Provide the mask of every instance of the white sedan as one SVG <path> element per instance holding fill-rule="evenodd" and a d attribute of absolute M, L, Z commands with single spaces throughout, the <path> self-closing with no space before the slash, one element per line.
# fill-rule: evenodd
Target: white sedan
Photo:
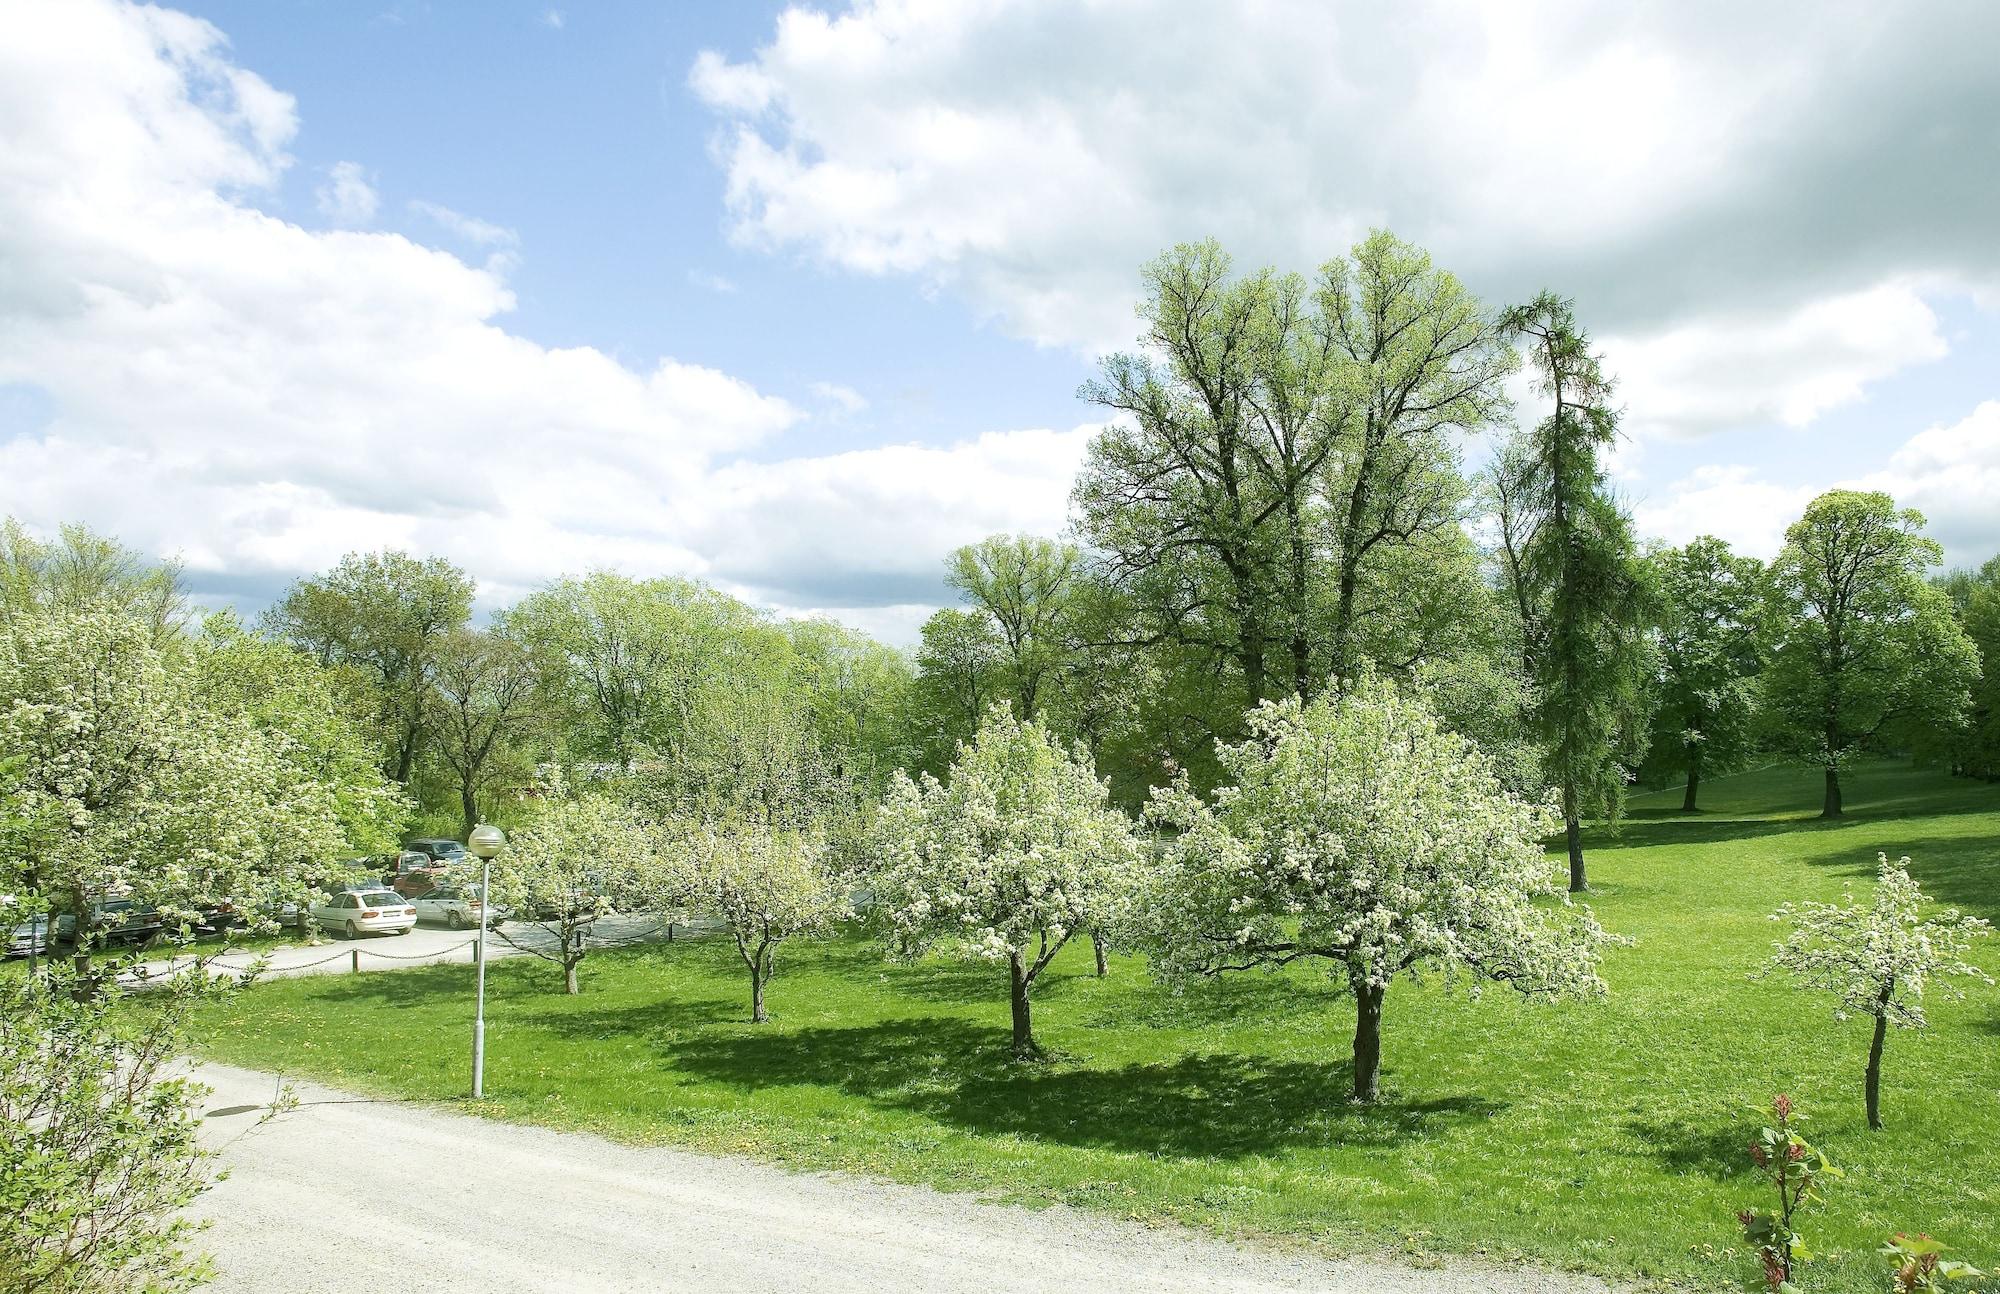
<path fill-rule="evenodd" d="M 478 925 L 484 908 L 477 886 L 462 890 L 453 886 L 445 885 L 432 888 L 412 900 L 419 920 L 429 922 L 439 922 L 454 930 L 470 929 Z M 496 907 L 490 915 L 491 928 L 498 929 L 507 914 L 505 909 Z"/>
<path fill-rule="evenodd" d="M 381 933 L 408 934 L 417 922 L 417 910 L 408 900 L 388 889 L 370 888 L 345 891 L 332 895 L 327 901 L 312 908 L 311 916 L 324 930 L 355 939 L 365 933 Z"/>

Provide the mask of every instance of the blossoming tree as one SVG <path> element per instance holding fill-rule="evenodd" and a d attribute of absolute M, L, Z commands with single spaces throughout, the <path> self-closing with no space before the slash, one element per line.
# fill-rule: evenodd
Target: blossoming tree
<path fill-rule="evenodd" d="M 653 826 L 626 804 L 599 792 L 569 793 L 558 777 L 545 781 L 543 808 L 511 837 L 508 847 L 492 861 L 489 903 L 511 910 L 510 927 L 539 927 L 544 938 L 518 938 L 511 930 L 498 933 L 513 946 L 561 965 L 566 994 L 579 993 L 579 968 L 589 949 L 589 937 L 598 920 L 623 908 L 653 904 L 680 891 L 679 882 L 662 878 L 671 857 Z M 463 864 L 462 877 L 472 881 L 480 874 L 476 863 Z"/>
<path fill-rule="evenodd" d="M 889 943 L 894 954 L 913 957 L 941 944 L 965 955 L 1008 963 L 1015 1057 L 1028 1060 L 1041 1054 L 1032 1031 L 1031 992 L 1039 977 L 1071 936 L 1115 921 L 1135 882 L 1141 850 L 1132 822 L 1109 803 L 1107 790 L 1081 756 L 1067 750 L 1037 722 L 1021 722 L 1003 704 L 990 710 L 972 742 L 962 747 L 944 783 L 926 775 L 919 784 L 899 772 L 892 781 L 877 820 L 877 897 L 887 913 Z"/>
<path fill-rule="evenodd" d="M 705 824 L 686 833 L 679 844 L 687 856 L 684 893 L 689 907 L 716 913 L 730 932 L 750 975 L 753 1023 L 766 1023 L 765 991 L 778 945 L 793 937 L 823 933 L 850 911 L 847 890 L 830 866 L 825 840 L 817 831 L 775 827 L 753 820 Z"/>
<path fill-rule="evenodd" d="M 1907 856 L 1893 863 L 1884 854 L 1878 855 L 1878 885 L 1871 901 L 1862 903 L 1849 890 L 1840 904 L 1806 902 L 1782 906 L 1770 919 L 1792 924 L 1788 935 L 1778 943 L 1771 970 L 1785 970 L 1801 987 L 1833 995 L 1835 1020 L 1864 1015 L 1875 1022 L 1865 1073 L 1865 1099 L 1869 1127 L 1880 1129 L 1880 1064 L 1889 1026 L 1919 1030 L 1927 1025 L 1923 1002 L 1927 987 L 1946 997 L 1963 997 L 1962 991 L 1943 976 L 1970 978 L 1992 985 L 1994 979 L 1965 959 L 1973 938 L 1990 934 L 1990 923 L 1952 908 L 1929 912 L 1933 902 L 1909 874 Z"/>
<path fill-rule="evenodd" d="M 1540 840 L 1562 824 L 1553 808 L 1504 791 L 1490 760 L 1468 740 L 1444 729 L 1426 706 L 1366 677 L 1343 696 L 1265 704 L 1251 715 L 1248 740 L 1217 748 L 1226 784 L 1205 801 L 1185 782 L 1155 790 L 1147 816 L 1170 834 L 1161 867 L 1135 911 L 1156 972 L 1171 979 L 1319 960 L 1355 994 L 1353 1096 L 1366 1103 L 1378 1096 L 1383 1004 L 1392 980 L 1430 965 L 1472 982 L 1499 981 L 1532 996 L 1604 994 L 1596 966 L 1607 937 L 1586 907 L 1569 902 Z"/>

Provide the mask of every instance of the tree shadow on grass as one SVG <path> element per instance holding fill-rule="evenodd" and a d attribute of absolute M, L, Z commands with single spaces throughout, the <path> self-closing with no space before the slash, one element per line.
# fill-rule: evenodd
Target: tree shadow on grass
<path fill-rule="evenodd" d="M 1695 1126 L 1683 1121 L 1634 1118 L 1625 1122 L 1624 1129 L 1645 1143 L 1646 1154 L 1667 1171 L 1677 1174 L 1699 1174 L 1722 1182 L 1742 1175 L 1748 1163 L 1747 1150 L 1753 1132 L 1744 1122 Z"/>
<path fill-rule="evenodd" d="M 1833 870 L 1838 875 L 1870 879 L 1877 873 L 1877 852 L 1885 852 L 1893 859 L 1907 855 L 1911 860 L 1910 872 L 1927 894 L 1943 904 L 1957 907 L 1969 914 L 2000 922 L 2000 845 L 1990 836 L 1968 834 L 1915 836 L 1882 842 L 1880 849 L 1864 845 L 1807 856 L 1808 864 Z"/>
<path fill-rule="evenodd" d="M 1145 979 L 1143 986 L 1109 1002 L 1096 1005 L 1077 1018 L 1078 1023 L 1091 1027 L 1196 1028 L 1216 1025 L 1287 1020 L 1315 1011 L 1331 1011 L 1348 996 L 1343 986 L 1314 971 L 1249 973 L 1202 980 L 1177 988 L 1153 982 L 1143 967 L 1133 966 L 1129 973 Z"/>
<path fill-rule="evenodd" d="M 674 1061 L 684 1073 L 750 1090 L 787 1085 L 831 1087 L 884 1106 L 905 1109 L 981 1134 L 1015 1136 L 1075 1146 L 1179 1157 L 1236 1157 L 1300 1145 L 1392 1145 L 1494 1115 L 1502 1106 L 1470 1095 L 1360 1107 L 1348 1101 L 1352 1069 L 1345 1063 L 1289 1062 L 1235 1054 L 1197 1054 L 1166 1061 L 1097 1069 L 1056 1064 L 1018 1065 L 1008 1060 L 1005 1032 L 957 1019 L 901 1019 L 863 1028 L 823 1028 L 711 1038 Z"/>
<path fill-rule="evenodd" d="M 1707 845 L 1778 835 L 1817 831 L 1839 826 L 1839 822 L 1828 823 L 1814 817 L 1768 818 L 1714 817 L 1658 811 L 1631 815 L 1612 827 L 1594 827 L 1585 834 L 1585 850 Z"/>

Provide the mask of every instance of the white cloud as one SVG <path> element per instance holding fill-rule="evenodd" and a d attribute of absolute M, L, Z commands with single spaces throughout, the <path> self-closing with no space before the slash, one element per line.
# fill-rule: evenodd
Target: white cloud
<path fill-rule="evenodd" d="M 560 9 L 551 8 L 544 11 L 541 18 L 542 23 L 552 29 L 560 30 L 566 26 L 566 14 Z"/>
<path fill-rule="evenodd" d="M 325 179 L 315 190 L 316 203 L 321 214 L 334 224 L 345 227 L 363 226 L 372 221 L 379 207 L 379 196 L 361 165 L 352 161 L 340 161 L 329 168 Z"/>
<path fill-rule="evenodd" d="M 1779 550 L 1786 527 L 1801 515 L 1807 503 L 1824 490 L 1839 487 L 1882 491 L 1925 514 L 1929 533 L 1944 545 L 1948 566 L 1982 563 L 2000 549 L 2000 400 L 1985 400 L 1959 422 L 1931 426 L 1907 440 L 1877 469 L 1816 485 L 1775 484 L 1743 465 L 1703 467 L 1673 485 L 1658 499 L 1641 502 L 1634 511 L 1640 533 L 1679 544 L 1703 533 L 1725 538 L 1740 550 L 1768 560 Z"/>
<path fill-rule="evenodd" d="M 735 282 L 724 276 L 703 270 L 693 269 L 688 272 L 687 278 L 691 285 L 719 294 L 733 294 L 738 290 Z"/>
<path fill-rule="evenodd" d="M 817 381 L 810 385 L 811 393 L 824 405 L 842 414 L 852 415 L 864 411 L 870 402 L 854 388 L 833 382 Z"/>
<path fill-rule="evenodd" d="M 1957 423 L 1932 426 L 1912 438 L 1893 454 L 1886 469 L 1862 478 L 1860 485 L 1889 492 L 1902 504 L 1920 509 L 1927 517 L 1930 533 L 1944 544 L 1950 565 L 1980 563 L 2000 551 L 2000 399 L 1986 400 Z"/>
<path fill-rule="evenodd" d="M 1731 427 L 1774 422 L 1801 428 L 1831 409 L 1863 399 L 1867 385 L 1917 364 L 1943 358 L 1948 348 L 1937 316 L 1911 283 L 1899 282 L 1820 299 L 1781 314 L 1750 314 L 1694 319 L 1650 336 L 1608 336 L 1603 343 L 1608 368 L 1618 376 L 1620 401 L 1630 412 L 1632 434 L 1696 435 Z"/>
<path fill-rule="evenodd" d="M 1635 527 L 1640 535 L 1678 546 L 1704 534 L 1722 538 L 1740 552 L 1767 560 L 1779 551 L 1787 526 L 1799 517 L 1820 488 L 1783 486 L 1763 480 L 1752 468 L 1739 465 L 1705 466 L 1672 485 L 1663 499 L 1640 502 L 1634 509 Z"/>
<path fill-rule="evenodd" d="M 634 367 L 593 348 L 545 348 L 506 329 L 514 300 L 500 265 L 477 266 L 388 232 L 308 231 L 248 202 L 281 173 L 295 125 L 290 99 L 232 63 L 216 29 L 180 15 L 97 0 L 26 0 L 0 47 L 0 383 L 29 386 L 52 415 L 0 442 L 0 509 L 37 526 L 85 520 L 150 551 L 182 553 L 197 585 L 262 594 L 351 550 L 398 545 L 460 561 L 498 601 L 557 574 L 600 566 L 704 576 L 785 607 L 871 608 L 932 597 L 944 552 L 991 529 L 1056 526 L 1085 431 L 1001 433 L 948 449 L 893 448 L 759 465 L 738 459 L 799 420 L 800 410 L 725 373 L 669 359 Z"/>
<path fill-rule="evenodd" d="M 1516 300 L 1547 286 L 1578 298 L 1581 318 L 1615 347 L 1636 424 L 1678 436 L 1766 419 L 1802 424 L 1943 347 L 1918 287 L 1974 291 L 2000 284 L 2000 246 L 1987 226 L 2000 201 L 2000 79 L 1991 74 L 2000 7 L 1971 5 L 1892 13 L 1859 0 L 1822 4 L 1807 23 L 1791 10 L 1707 0 L 1639 8 L 1554 0 L 1508 5 L 1442 0 L 1387 6 L 1305 0 L 1076 5 L 1057 0 L 996 0 L 964 5 L 861 0 L 842 13 L 787 8 L 764 46 L 736 59 L 708 50 L 691 65 L 689 87 L 714 113 L 733 237 L 752 248 L 797 250 L 854 273 L 907 275 L 958 294 L 1023 338 L 1095 351 L 1132 344 L 1139 265 L 1172 243 L 1214 235 L 1246 263 L 1310 269 L 1379 223 L 1427 246 L 1492 301 Z"/>
<path fill-rule="evenodd" d="M 518 236 L 514 230 L 476 217 L 465 215 L 443 205 L 423 200 L 413 200 L 408 204 L 411 210 L 428 218 L 458 238 L 477 246 L 493 248 L 511 248 L 518 245 Z"/>

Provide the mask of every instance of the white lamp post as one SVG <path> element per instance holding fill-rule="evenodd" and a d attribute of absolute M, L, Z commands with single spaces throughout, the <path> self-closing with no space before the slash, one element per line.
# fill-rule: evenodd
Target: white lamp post
<path fill-rule="evenodd" d="M 506 846 L 505 834 L 493 825 L 481 824 L 471 832 L 467 844 L 470 852 L 481 859 L 481 876 L 479 918 L 476 940 L 476 1001 L 473 1033 L 472 1096 L 474 1100 L 483 1099 L 484 1026 L 484 993 L 486 958 L 486 934 L 490 919 L 490 863 Z"/>

